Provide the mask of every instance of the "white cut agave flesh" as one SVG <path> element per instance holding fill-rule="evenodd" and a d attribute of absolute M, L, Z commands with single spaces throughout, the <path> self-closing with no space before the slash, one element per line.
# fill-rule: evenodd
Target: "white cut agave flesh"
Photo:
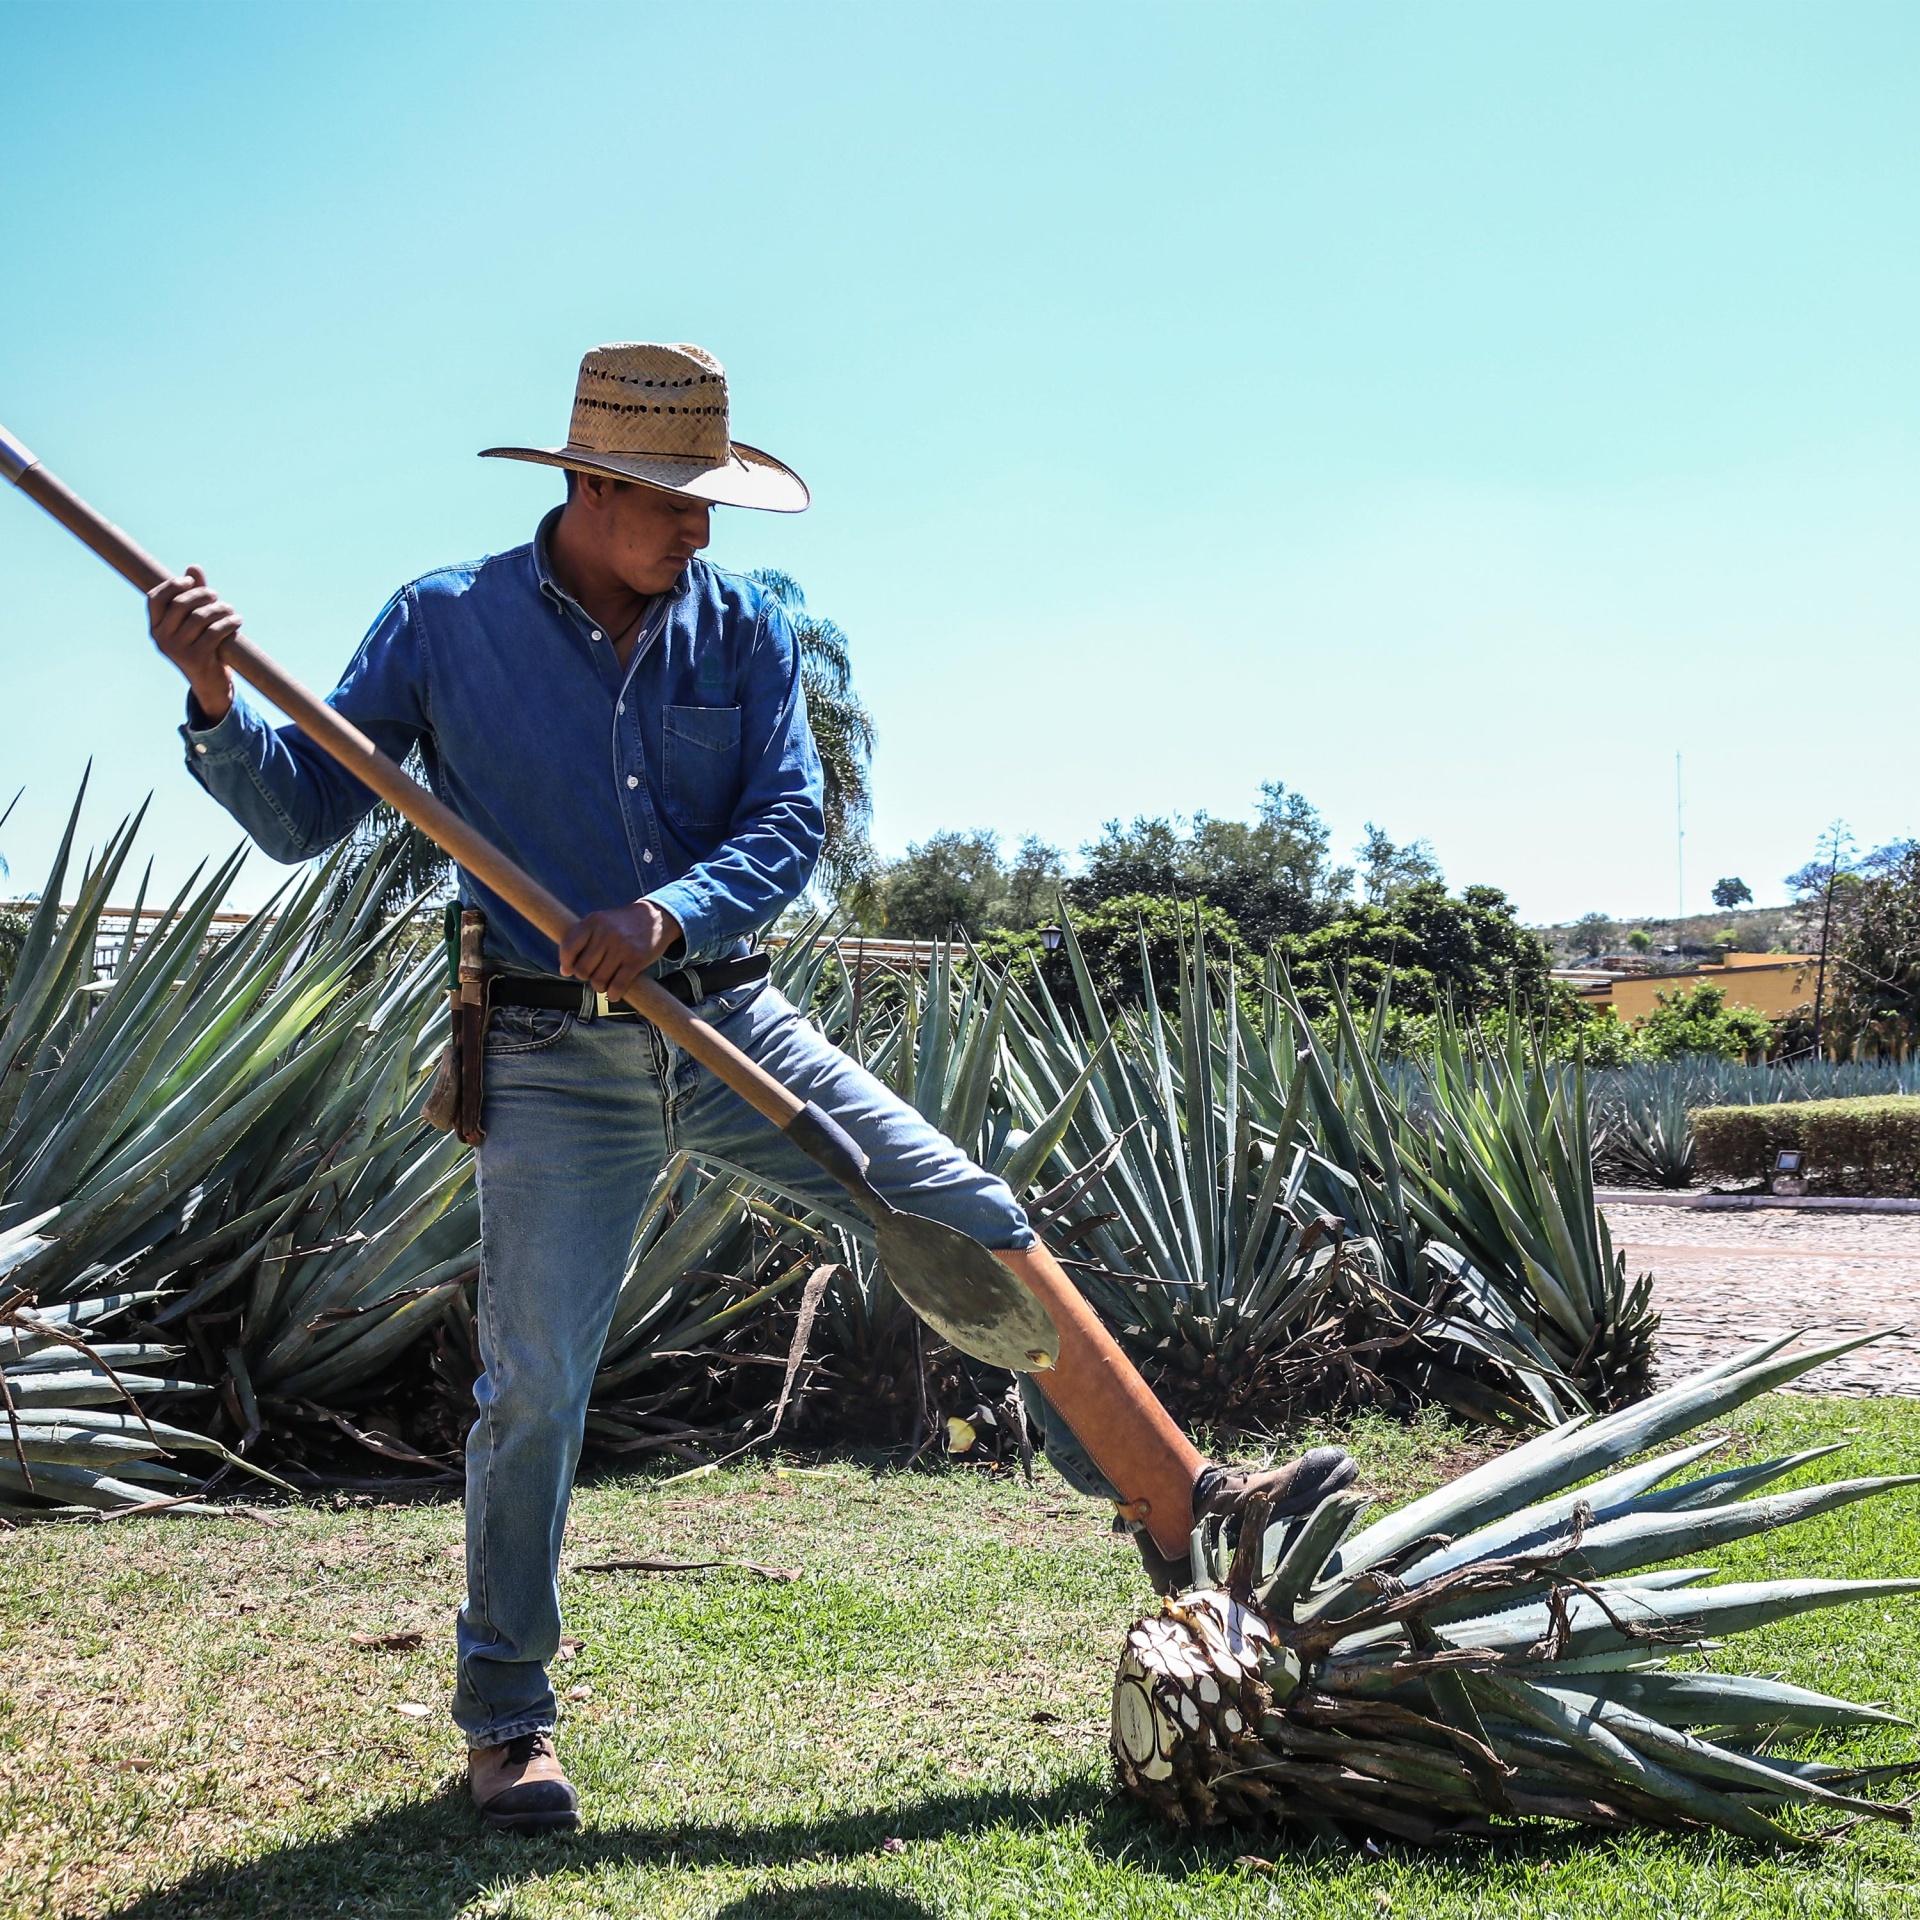
<path fill-rule="evenodd" d="M 1332 1496 L 1281 1540 L 1263 1539 L 1259 1578 L 1230 1591 L 1228 1546 L 1216 1529 L 1195 1536 L 1194 1561 L 1212 1580 L 1130 1629 L 1114 1695 L 1113 1758 L 1121 1785 L 1177 1825 L 1290 1821 L 1427 1843 L 1539 1821 L 1723 1830 L 1771 1845 L 1811 1843 L 1775 1816 L 1793 1806 L 1909 1824 L 1907 1806 L 1864 1797 L 1873 1786 L 1920 1770 L 1920 1760 L 1847 1768 L 1768 1751 L 1782 1736 L 1901 1723 L 1899 1716 L 1771 1678 L 1714 1672 L 1692 1662 L 1735 1634 L 1814 1610 L 1920 1592 L 1920 1578 L 1710 1583 L 1713 1567 L 1662 1563 L 1914 1485 L 1920 1475 L 1874 1476 L 1762 1495 L 1759 1490 L 1834 1450 L 1826 1447 L 1686 1481 L 1674 1478 L 1719 1444 L 1699 1441 L 1645 1463 L 1623 1464 L 1859 1343 L 1787 1354 L 1773 1341 L 1604 1420 L 1568 1423 L 1339 1542 L 1359 1508 L 1355 1495 Z"/>

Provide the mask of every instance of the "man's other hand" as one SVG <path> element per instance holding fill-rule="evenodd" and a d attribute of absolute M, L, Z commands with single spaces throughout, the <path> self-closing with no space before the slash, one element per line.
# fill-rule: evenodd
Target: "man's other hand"
<path fill-rule="evenodd" d="M 208 725 L 222 721 L 233 704 L 232 675 L 219 656 L 222 644 L 242 629 L 241 616 L 208 586 L 203 570 L 194 565 L 184 575 L 166 578 L 148 594 L 150 632 L 160 652 L 178 667 L 188 681 L 196 702 Z"/>
<path fill-rule="evenodd" d="M 586 981 L 611 1001 L 620 999 L 636 980 L 682 936 L 682 928 L 672 914 L 645 898 L 628 906 L 587 915 L 568 928 L 560 943 L 561 973 Z"/>

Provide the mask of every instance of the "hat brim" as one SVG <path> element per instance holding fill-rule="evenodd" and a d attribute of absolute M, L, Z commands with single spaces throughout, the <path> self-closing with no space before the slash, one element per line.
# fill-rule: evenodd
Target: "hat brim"
<path fill-rule="evenodd" d="M 704 461 L 643 454 L 610 453 L 570 443 L 557 448 L 496 447 L 483 450 L 480 457 L 513 459 L 631 481 L 718 504 L 775 512 L 799 512 L 810 504 L 809 490 L 797 474 L 770 455 L 740 442 L 730 443 L 730 460 L 717 466 Z"/>

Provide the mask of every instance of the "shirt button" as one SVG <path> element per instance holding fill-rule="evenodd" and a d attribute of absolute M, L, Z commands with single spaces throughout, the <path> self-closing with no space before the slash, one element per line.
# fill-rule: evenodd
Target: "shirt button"
<path fill-rule="evenodd" d="M 649 848 L 643 850 L 643 862 L 648 863 L 652 863 L 654 856 L 652 850 Z"/>
<path fill-rule="evenodd" d="M 624 714 L 624 700 L 617 702 L 617 713 Z"/>
<path fill-rule="evenodd" d="M 205 756 L 208 751 L 207 746 L 203 743 L 196 742 L 194 745 L 194 753 Z"/>
<path fill-rule="evenodd" d="M 591 639 L 596 642 L 602 641 L 604 637 L 602 630 L 592 630 Z"/>
<path fill-rule="evenodd" d="M 639 782 L 637 776 L 629 774 L 626 779 L 626 784 L 630 789 L 637 788 Z"/>

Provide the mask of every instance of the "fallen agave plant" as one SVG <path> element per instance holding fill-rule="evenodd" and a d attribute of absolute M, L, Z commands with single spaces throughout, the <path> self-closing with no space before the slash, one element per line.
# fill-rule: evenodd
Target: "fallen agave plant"
<path fill-rule="evenodd" d="M 155 1419 L 140 1406 L 138 1396 L 206 1391 L 171 1371 L 181 1349 L 138 1337 L 104 1342 L 88 1336 L 155 1297 L 152 1293 L 129 1293 L 41 1308 L 4 1276 L 39 1250 L 56 1215 L 48 1212 L 0 1234 L 0 1523 L 77 1508 L 110 1511 L 162 1506 L 188 1514 L 215 1511 L 195 1497 L 205 1490 L 205 1479 L 166 1463 L 168 1456 L 207 1453 L 230 1466 L 273 1479 L 211 1438 Z"/>
<path fill-rule="evenodd" d="M 1860 1797 L 1858 1789 L 1920 1769 L 1920 1757 L 1891 1766 L 1849 1767 L 1783 1757 L 1769 1748 L 1778 1735 L 1896 1721 L 1895 1715 L 1779 1682 L 1673 1663 L 1718 1647 L 1725 1636 L 1815 1609 L 1920 1591 L 1920 1579 L 1771 1581 L 1703 1587 L 1713 1568 L 1673 1563 L 1920 1480 L 1920 1474 L 1864 1478 L 1762 1493 L 1832 1447 L 1679 1480 L 1718 1443 L 1698 1442 L 1630 1466 L 1623 1464 L 1862 1343 L 1859 1339 L 1789 1355 L 1776 1340 L 1604 1419 L 1570 1421 L 1346 1537 L 1367 1496 L 1337 1493 L 1303 1521 L 1269 1527 L 1253 1512 L 1231 1552 L 1215 1529 L 1195 1531 L 1192 1590 L 1130 1629 L 1114 1690 L 1111 1749 L 1124 1788 L 1182 1827 L 1233 1821 L 1296 1823 L 1330 1838 L 1378 1833 L 1422 1844 L 1531 1821 L 1568 1821 L 1601 1828 L 1712 1827 L 1771 1844 L 1810 1842 L 1771 1816 L 1790 1805 L 1910 1824 L 1908 1809 Z"/>

